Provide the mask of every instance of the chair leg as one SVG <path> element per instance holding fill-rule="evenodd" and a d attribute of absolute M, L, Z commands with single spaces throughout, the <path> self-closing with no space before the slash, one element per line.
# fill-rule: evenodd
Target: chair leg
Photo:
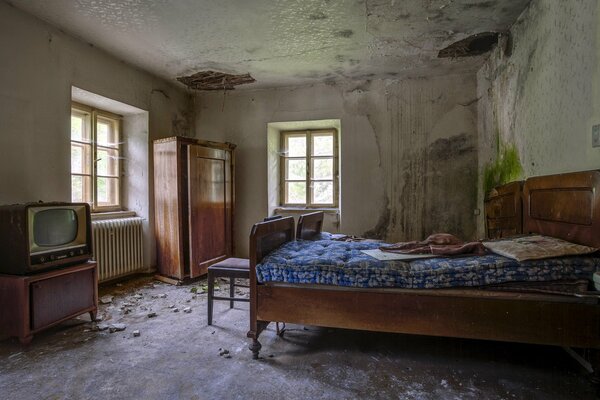
<path fill-rule="evenodd" d="M 235 289 L 234 291 L 235 282 L 235 278 L 231 277 L 230 278 L 229 282 L 230 286 L 230 291 L 229 289 L 230 294 L 230 298 L 232 298 L 234 297 Z M 232 300 L 230 300 L 230 308 L 233 308 L 234 306 L 234 301 Z"/>
<path fill-rule="evenodd" d="M 214 282 L 214 278 L 209 270 L 208 275 L 208 314 L 207 312 L 208 318 L 208 325 L 212 325 L 213 307 L 213 302 Z"/>

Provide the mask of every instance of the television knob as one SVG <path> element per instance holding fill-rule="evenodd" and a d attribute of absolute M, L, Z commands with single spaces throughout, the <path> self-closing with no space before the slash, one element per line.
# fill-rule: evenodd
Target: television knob
<path fill-rule="evenodd" d="M 70 251 L 69 254 L 69 256 L 74 256 L 74 252 L 72 251 Z"/>
<path fill-rule="evenodd" d="M 44 263 L 46 261 L 45 257 L 41 256 L 43 257 L 39 257 L 41 258 L 39 259 L 41 263 Z"/>
<path fill-rule="evenodd" d="M 80 255 L 83 255 L 84 254 L 84 250 L 82 249 L 80 249 L 79 252 Z"/>

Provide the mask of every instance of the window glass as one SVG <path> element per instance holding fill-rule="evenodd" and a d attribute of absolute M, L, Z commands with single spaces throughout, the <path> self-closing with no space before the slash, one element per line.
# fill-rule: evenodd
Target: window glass
<path fill-rule="evenodd" d="M 287 202 L 290 204 L 306 204 L 306 182 L 286 182 Z"/>
<path fill-rule="evenodd" d="M 301 136 L 291 136 L 287 137 L 287 157 L 306 157 L 306 139 L 305 134 Z"/>
<path fill-rule="evenodd" d="M 118 151 L 113 149 L 99 148 L 98 147 L 96 160 L 97 164 L 97 174 L 101 176 L 118 176 Z"/>
<path fill-rule="evenodd" d="M 114 178 L 99 177 L 97 180 L 97 202 L 99 206 L 109 206 L 113 205 L 118 204 L 118 179 Z"/>
<path fill-rule="evenodd" d="M 334 174 L 333 167 L 334 166 L 333 162 L 333 158 L 326 158 L 322 159 L 313 159 L 312 177 L 317 180 L 332 179 Z"/>
<path fill-rule="evenodd" d="M 313 189 L 312 196 L 313 194 L 312 202 L 316 204 L 328 204 L 333 203 L 333 182 L 331 181 L 325 182 L 313 182 Z"/>
<path fill-rule="evenodd" d="M 286 180 L 306 180 L 306 159 L 286 159 L 287 167 L 286 169 L 287 173 Z"/>
<path fill-rule="evenodd" d="M 313 156 L 333 156 L 334 148 L 334 141 L 333 135 L 313 135 L 312 152 Z"/>
<path fill-rule="evenodd" d="M 282 205 L 331 207 L 337 205 L 337 186 L 336 167 L 337 153 L 335 131 L 295 131 L 295 132 L 282 132 L 282 150 L 281 154 L 282 162 L 281 201 Z"/>
<path fill-rule="evenodd" d="M 72 109 L 71 118 L 71 182 L 72 202 L 87 202 L 91 204 L 93 211 L 120 209 L 120 183 L 119 178 L 120 159 L 119 136 L 119 121 L 118 116 L 114 118 L 109 117 L 109 113 L 102 112 L 99 116 L 99 111 L 80 106 Z"/>

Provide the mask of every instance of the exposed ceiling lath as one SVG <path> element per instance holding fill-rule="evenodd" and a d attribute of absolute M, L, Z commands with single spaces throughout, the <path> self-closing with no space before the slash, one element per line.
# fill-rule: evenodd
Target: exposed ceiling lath
<path fill-rule="evenodd" d="M 234 86 L 256 82 L 255 79 L 250 76 L 250 74 L 236 75 L 213 71 L 202 71 L 192 75 L 183 77 L 178 77 L 177 80 L 194 90 L 233 90 Z"/>
<path fill-rule="evenodd" d="M 440 58 L 451 58 L 477 56 L 484 54 L 492 50 L 498 42 L 499 32 L 484 32 L 482 33 L 476 34 L 454 43 L 439 51 L 438 56 Z"/>

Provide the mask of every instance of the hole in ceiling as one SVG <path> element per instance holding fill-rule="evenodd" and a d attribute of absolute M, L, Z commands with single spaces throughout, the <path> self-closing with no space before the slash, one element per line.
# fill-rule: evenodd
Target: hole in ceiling
<path fill-rule="evenodd" d="M 208 70 L 210 71 L 201 71 L 189 76 L 182 77 L 178 77 L 177 80 L 190 88 L 194 90 L 233 90 L 235 86 L 256 82 L 249 74 L 238 75 L 230 74 Z"/>
<path fill-rule="evenodd" d="M 438 56 L 440 58 L 450 57 L 451 58 L 476 56 L 486 53 L 492 50 L 497 43 L 499 34 L 498 32 L 485 32 L 476 34 L 454 43 L 439 51 Z"/>

